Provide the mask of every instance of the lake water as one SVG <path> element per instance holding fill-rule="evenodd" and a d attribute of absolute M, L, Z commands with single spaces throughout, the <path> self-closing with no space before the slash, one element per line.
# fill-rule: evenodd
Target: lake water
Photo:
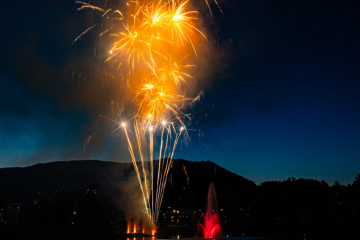
<path fill-rule="evenodd" d="M 274 238 L 258 237 L 224 237 L 222 238 L 213 238 L 209 239 L 201 238 L 179 238 L 180 240 L 184 239 L 185 240 L 250 240 L 271 239 L 275 240 Z M 178 238 L 167 238 L 169 239 L 164 238 L 146 237 L 141 237 L 137 238 L 127 238 L 127 240 L 174 240 Z"/>

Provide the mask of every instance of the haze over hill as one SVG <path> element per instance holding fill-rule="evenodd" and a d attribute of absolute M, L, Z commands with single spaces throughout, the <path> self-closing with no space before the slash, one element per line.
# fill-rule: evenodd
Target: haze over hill
<path fill-rule="evenodd" d="M 116 204 L 126 205 L 120 208 L 129 209 L 129 199 L 132 204 L 140 204 L 138 199 L 142 199 L 140 195 L 139 184 L 132 163 L 123 163 L 109 162 L 94 160 L 81 160 L 77 161 L 70 161 L 43 163 L 21 168 L 20 167 L 0 169 L 0 196 L 6 197 L 7 202 L 13 203 L 22 202 L 30 200 L 40 200 L 52 197 L 56 191 L 68 190 L 76 203 L 78 202 L 86 191 L 94 191 L 113 200 Z M 208 161 L 196 162 L 187 161 L 182 159 L 175 159 L 171 169 L 170 169 L 164 203 L 172 202 L 172 205 L 183 206 L 189 203 L 199 202 L 199 207 L 203 207 L 209 185 L 214 182 L 218 189 L 219 193 L 235 186 L 239 189 L 255 187 L 255 183 Z M 186 204 L 182 200 L 178 200 L 179 195 L 188 200 Z"/>

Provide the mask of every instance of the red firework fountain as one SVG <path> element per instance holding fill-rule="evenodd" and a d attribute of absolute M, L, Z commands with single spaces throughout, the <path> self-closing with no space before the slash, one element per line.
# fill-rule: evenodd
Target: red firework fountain
<path fill-rule="evenodd" d="M 205 214 L 201 214 L 199 226 L 203 235 L 204 238 L 213 238 L 220 237 L 221 232 L 219 219 L 217 205 L 216 193 L 214 184 L 211 184 L 208 193 L 207 205 L 206 212 Z M 205 223 L 201 224 L 201 223 L 201 219 L 203 219 Z"/>

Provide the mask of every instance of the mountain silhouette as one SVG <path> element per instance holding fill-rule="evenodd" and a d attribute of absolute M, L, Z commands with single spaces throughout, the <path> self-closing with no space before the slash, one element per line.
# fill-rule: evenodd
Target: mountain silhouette
<path fill-rule="evenodd" d="M 284 239 L 358 239 L 360 235 L 358 228 L 360 221 L 360 174 L 356 176 L 354 182 L 345 186 L 336 181 L 331 187 L 325 181 L 289 178 L 283 181 L 270 181 L 257 185 L 252 181 L 229 171 L 210 161 L 193 162 L 182 159 L 175 159 L 169 171 L 158 223 L 158 231 L 168 237 L 178 236 L 195 237 L 200 216 L 205 210 L 209 186 L 213 183 L 216 189 L 222 236 L 253 236 L 280 237 Z M 125 233 L 128 219 L 137 219 L 145 212 L 138 180 L 132 163 L 121 163 L 92 160 L 80 160 L 37 164 L 32 166 L 0 169 L 0 235 L 13 236 L 16 232 L 18 237 L 32 235 L 35 230 L 45 239 L 56 231 L 58 236 L 66 234 L 66 239 L 95 236 L 103 237 L 105 233 L 117 240 L 120 233 Z M 154 160 L 154 184 L 156 187 L 158 161 Z M 141 164 L 137 164 L 142 172 Z M 22 234 L 19 229 L 27 233 Z M 97 235 L 93 235 L 97 228 Z M 148 180 L 150 175 L 147 170 Z"/>
<path fill-rule="evenodd" d="M 121 194 L 117 183 L 126 182 L 129 176 L 135 176 L 134 168 L 132 163 L 120 163 L 95 160 L 75 160 L 73 161 L 65 161 L 36 164 L 32 166 L 24 167 L 4 168 L 0 169 L 0 195 L 9 203 L 22 203 L 29 200 L 39 200 L 52 197 L 56 191 L 68 190 L 76 203 L 85 191 L 96 191 L 101 194 L 108 195 L 109 197 Z M 194 162 L 181 159 L 175 159 L 169 172 L 167 187 L 164 198 L 164 202 L 171 201 L 173 205 L 178 205 L 180 206 L 188 204 L 181 201 L 174 201 L 179 198 L 176 193 L 186 194 L 187 199 L 191 202 L 199 200 L 200 196 L 204 198 L 202 202 L 206 200 L 206 192 L 213 181 L 218 189 L 219 193 L 228 192 L 232 186 L 237 186 L 237 188 L 248 188 L 255 187 L 255 183 L 247 179 L 229 171 L 209 161 Z M 154 160 L 155 170 L 158 161 Z M 135 187 L 134 192 L 140 189 Z M 157 171 L 153 176 L 157 177 Z"/>

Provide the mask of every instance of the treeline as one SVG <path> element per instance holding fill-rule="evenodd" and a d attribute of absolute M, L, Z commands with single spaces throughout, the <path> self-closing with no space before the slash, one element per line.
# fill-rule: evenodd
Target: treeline
<path fill-rule="evenodd" d="M 248 235 L 258 235 L 267 236 L 286 237 L 290 238 L 295 236 L 300 239 L 332 238 L 350 239 L 360 236 L 360 174 L 358 174 L 353 182 L 345 186 L 336 181 L 333 185 L 329 186 L 325 181 L 320 181 L 309 179 L 301 179 L 289 178 L 284 181 L 277 181 L 265 182 L 261 184 L 254 189 L 247 192 L 245 196 L 239 196 L 240 202 L 247 202 L 238 206 L 233 202 L 231 211 L 227 211 L 226 216 L 221 216 L 224 228 L 228 232 L 238 236 L 243 234 Z"/>

